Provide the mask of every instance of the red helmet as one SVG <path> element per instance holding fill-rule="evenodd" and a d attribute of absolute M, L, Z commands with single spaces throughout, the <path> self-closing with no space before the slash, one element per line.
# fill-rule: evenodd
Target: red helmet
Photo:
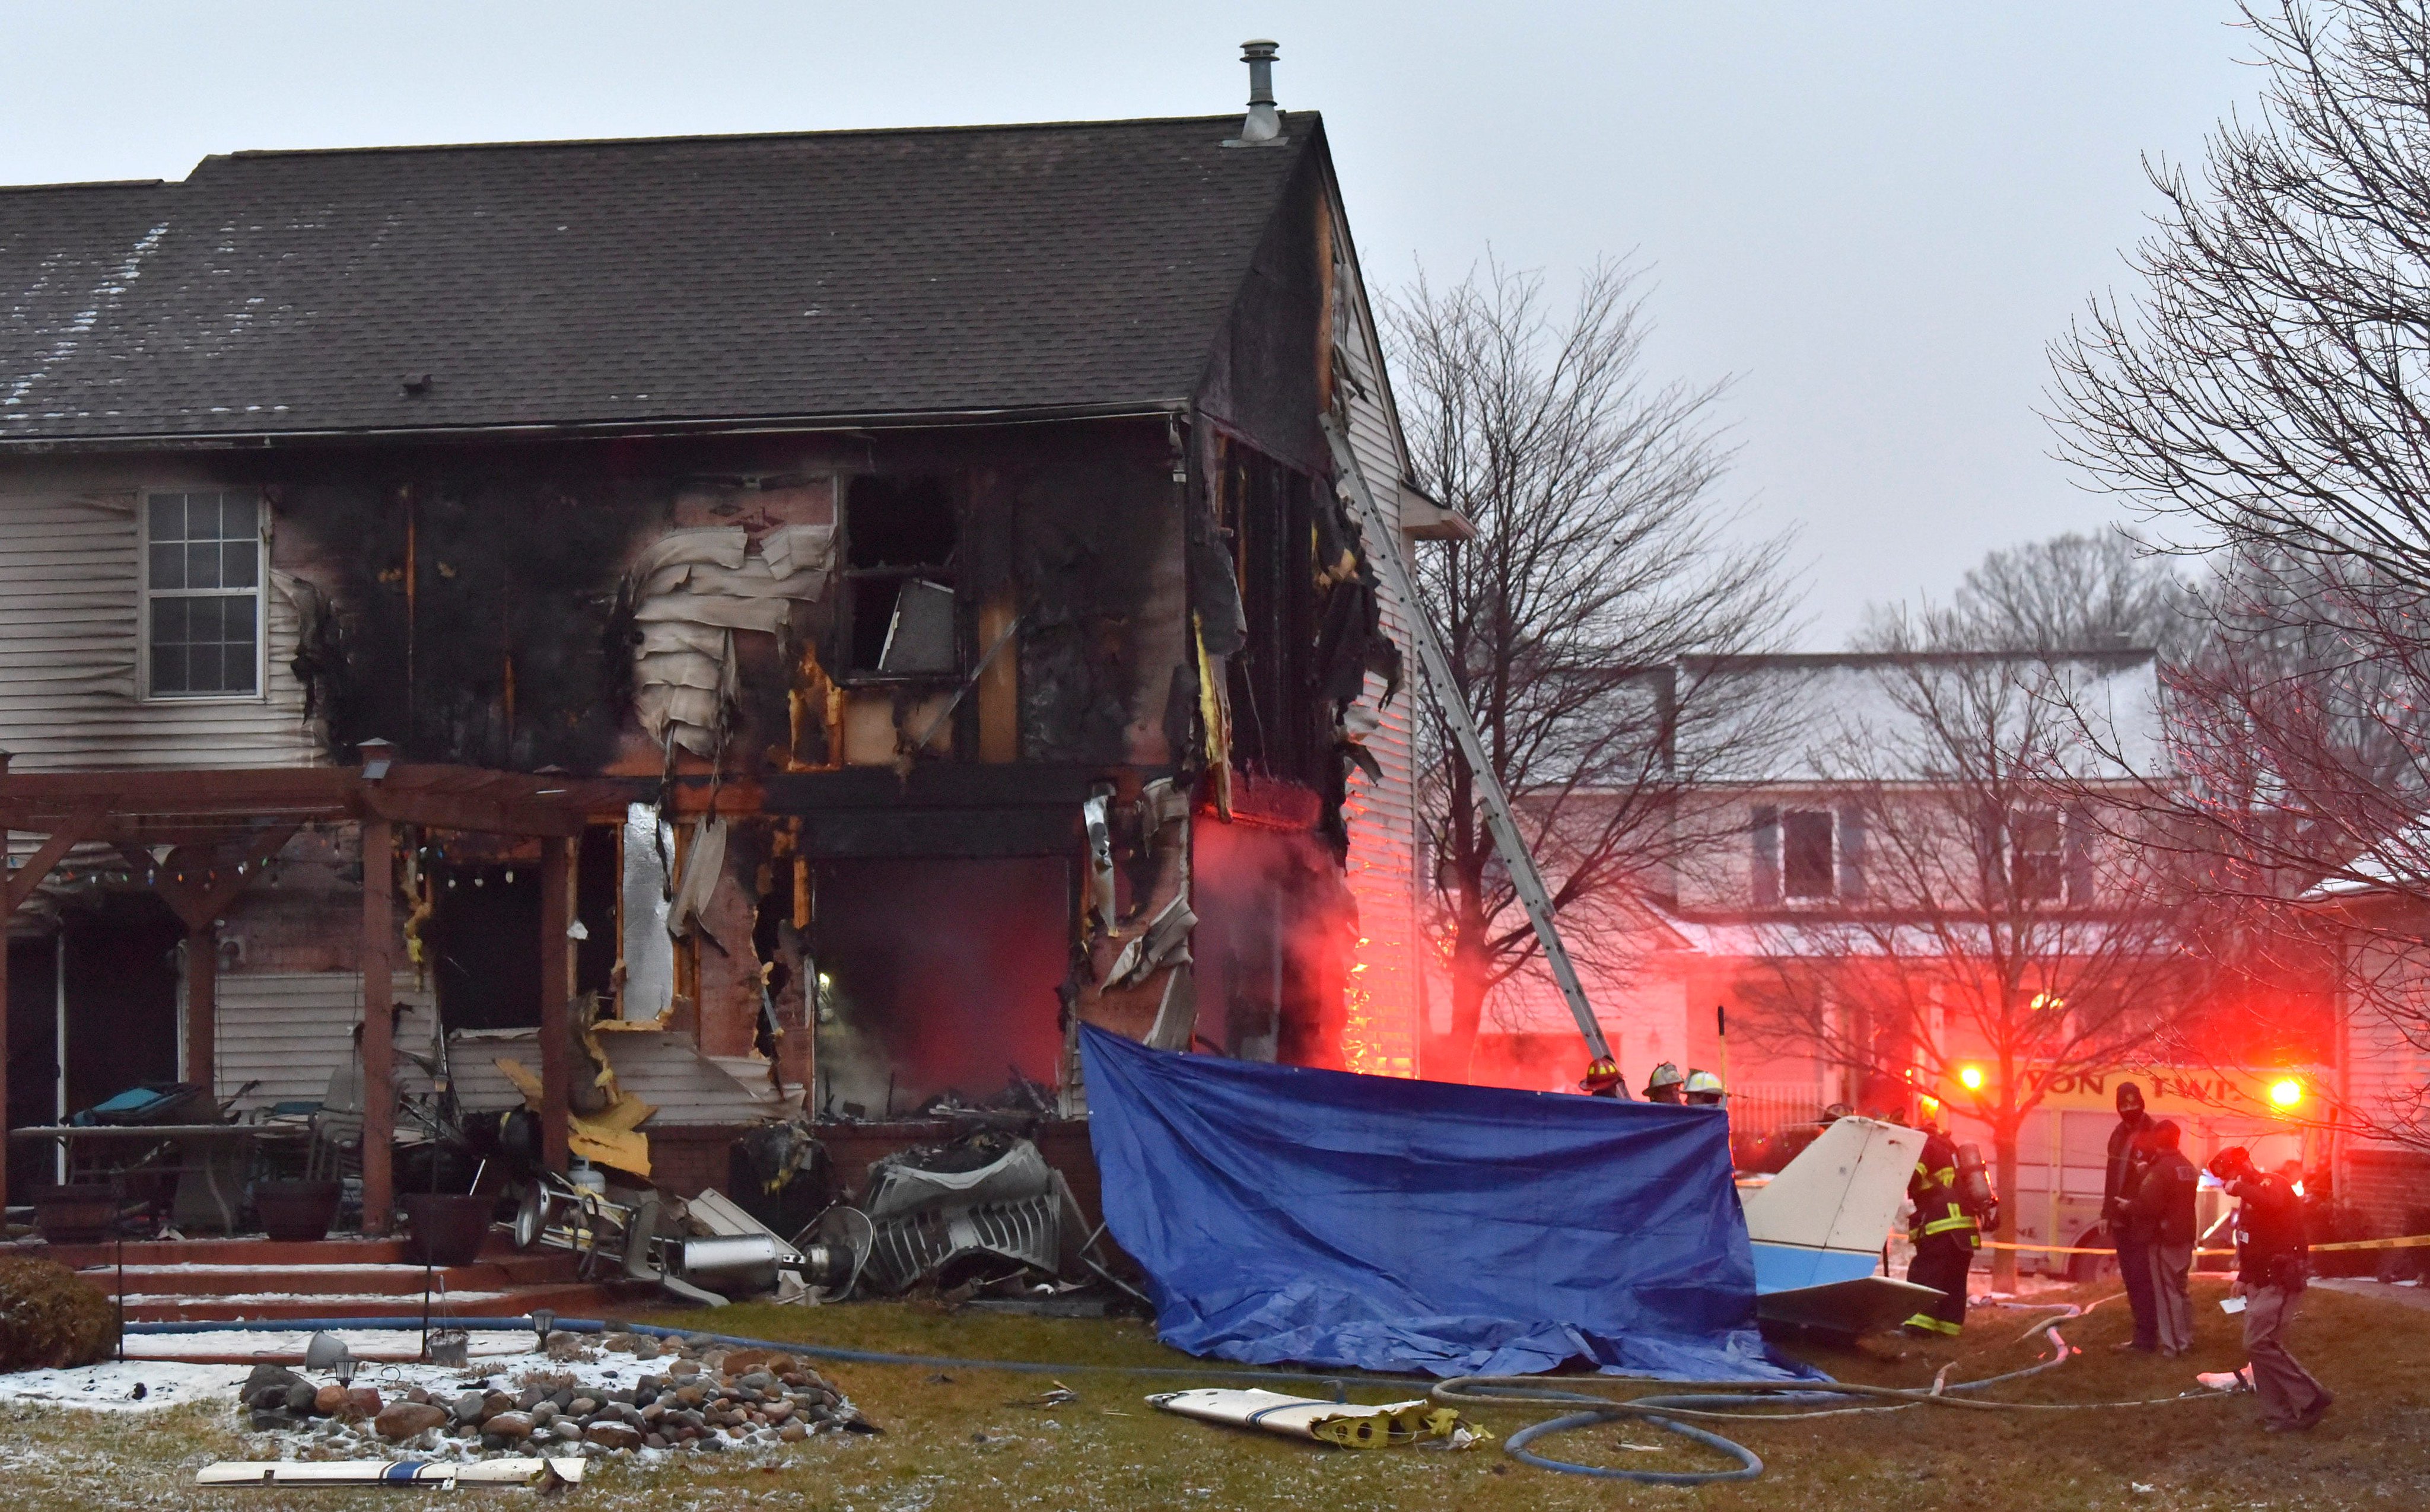
<path fill-rule="evenodd" d="M 1623 1077 L 1617 1061 L 1606 1055 L 1592 1060 L 1579 1085 L 1581 1089 L 1591 1094 L 1606 1091 L 1620 1085 Z"/>

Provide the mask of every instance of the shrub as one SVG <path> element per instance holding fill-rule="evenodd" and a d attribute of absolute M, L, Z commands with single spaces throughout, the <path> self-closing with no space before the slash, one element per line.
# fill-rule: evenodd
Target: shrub
<path fill-rule="evenodd" d="M 77 1366 L 96 1362 L 109 1354 L 116 1330 L 114 1308 L 108 1299 L 58 1262 L 23 1256 L 0 1256 L 0 1372 Z"/>

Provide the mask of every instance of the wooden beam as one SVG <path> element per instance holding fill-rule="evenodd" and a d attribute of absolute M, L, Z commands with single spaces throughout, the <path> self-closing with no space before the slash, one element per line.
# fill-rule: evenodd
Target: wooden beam
<path fill-rule="evenodd" d="M 474 793 L 394 789 L 366 785 L 359 799 L 365 813 L 396 823 L 413 824 L 427 828 L 525 836 L 564 837 L 578 835 L 587 819 L 579 809 L 552 807 L 538 800 L 510 801 Z"/>
<path fill-rule="evenodd" d="M 362 1152 L 364 1232 L 374 1235 L 387 1233 L 393 1208 L 392 1153 L 395 1099 L 391 1022 L 393 879 L 392 831 L 385 820 L 368 819 L 362 824 L 362 1022 L 363 1122 Z"/>
<path fill-rule="evenodd" d="M 571 1055 L 569 1003 L 574 955 L 568 931 L 574 918 L 574 842 L 554 838 L 543 840 L 540 937 L 540 1044 L 543 1162 L 548 1170 L 565 1171 L 570 1160 L 568 1122 L 570 1100 Z"/>
<path fill-rule="evenodd" d="M 107 813 L 107 803 L 82 807 L 55 829 L 26 865 L 8 873 L 5 889 L 5 908 L 0 908 L 0 924 L 28 900 L 58 863 L 75 845 L 93 836 L 102 826 Z"/>

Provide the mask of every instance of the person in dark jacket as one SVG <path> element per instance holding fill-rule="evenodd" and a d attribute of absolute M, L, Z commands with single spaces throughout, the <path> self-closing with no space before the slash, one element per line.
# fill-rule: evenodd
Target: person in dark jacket
<path fill-rule="evenodd" d="M 2216 1155 L 2207 1168 L 2240 1203 L 2235 1225 L 2239 1271 L 2232 1294 L 2244 1300 L 2244 1338 L 2255 1389 L 2262 1408 L 2264 1428 L 2272 1433 L 2308 1430 L 2320 1421 L 2335 1399 L 2287 1351 L 2282 1338 L 2292 1321 L 2308 1276 L 2308 1248 L 2302 1199 L 2286 1177 L 2260 1172 L 2242 1147 L 2230 1147 Z"/>
<path fill-rule="evenodd" d="M 2144 1141 L 2147 1156 L 2141 1180 L 2124 1206 L 2127 1228 L 2147 1254 L 2158 1351 L 2163 1356 L 2175 1357 L 2189 1354 L 2192 1344 L 2192 1319 L 2189 1279 L 2195 1247 L 2197 1169 L 2181 1152 L 2181 1131 L 2174 1122 L 2161 1119 L 2151 1125 Z"/>
<path fill-rule="evenodd" d="M 1955 1337 L 1962 1332 L 1968 1301 L 1968 1278 L 1980 1239 L 1978 1220 L 1964 1208 L 1958 1181 L 1956 1146 L 1928 1121 L 1922 1123 L 1928 1136 L 1909 1182 L 1908 1195 L 1915 1207 L 1910 1228 L 1915 1252 L 1906 1280 L 1941 1292 L 1940 1303 L 1912 1315 L 1902 1326 L 1909 1336 L 1939 1334 Z"/>
<path fill-rule="evenodd" d="M 2159 1346 L 2152 1288 L 2148 1249 L 2132 1237 L 2124 1210 L 2125 1201 L 2138 1189 L 2142 1172 L 2143 1153 L 2140 1142 L 2150 1123 L 2140 1088 L 2133 1081 L 2121 1082 L 2114 1098 L 2120 1121 L 2108 1138 L 2103 1217 L 2117 1254 L 2119 1268 L 2134 1320 L 2132 1338 L 2112 1348 L 2155 1353 Z"/>

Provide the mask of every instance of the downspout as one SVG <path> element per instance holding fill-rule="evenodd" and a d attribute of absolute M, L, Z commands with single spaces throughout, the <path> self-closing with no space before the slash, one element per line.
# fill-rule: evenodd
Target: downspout
<path fill-rule="evenodd" d="M 55 933 L 54 995 L 55 999 L 55 1074 L 54 1122 L 65 1125 L 70 1114 L 68 1071 L 68 1013 L 65 971 L 67 956 L 65 946 L 65 921 L 62 917 Z M 55 1150 L 55 1183 L 64 1186 L 67 1182 L 67 1144 L 62 1139 Z"/>

